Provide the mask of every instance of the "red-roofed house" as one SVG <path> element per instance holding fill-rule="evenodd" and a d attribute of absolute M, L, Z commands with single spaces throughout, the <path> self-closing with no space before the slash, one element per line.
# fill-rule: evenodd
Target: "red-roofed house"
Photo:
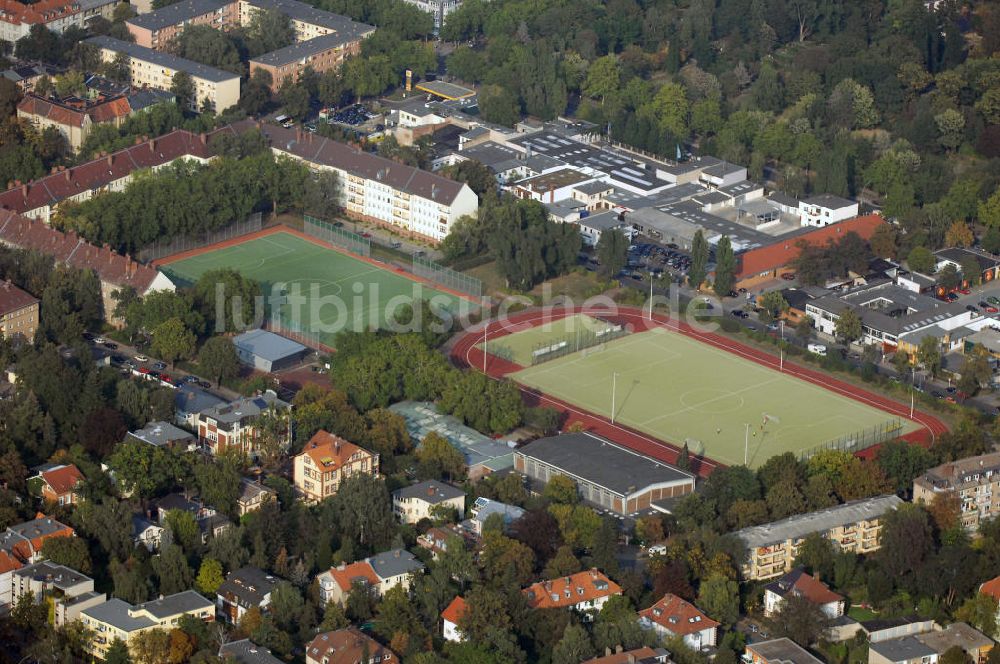
<path fill-rule="evenodd" d="M 306 645 L 306 664 L 396 664 L 400 660 L 395 653 L 362 632 L 356 627 L 351 626 L 340 630 L 321 633 Z"/>
<path fill-rule="evenodd" d="M 39 308 L 39 300 L 23 290 L 15 286 L 8 280 L 0 283 L 0 337 L 15 338 L 33 341 L 39 322 L 40 315 Z"/>
<path fill-rule="evenodd" d="M 75 530 L 39 512 L 33 520 L 9 527 L 0 534 L 0 613 L 6 613 L 9 609 L 12 601 L 13 573 L 28 564 L 36 562 L 40 559 L 40 552 L 45 541 L 52 538 L 73 536 Z"/>
<path fill-rule="evenodd" d="M 801 568 L 796 568 L 767 585 L 764 592 L 764 608 L 765 616 L 771 616 L 777 611 L 786 597 L 793 595 L 804 597 L 812 603 L 821 606 L 825 614 L 832 619 L 843 615 L 845 610 L 845 598 L 829 589 L 823 582 L 808 574 Z"/>
<path fill-rule="evenodd" d="M 32 26 L 41 25 L 56 33 L 61 33 L 67 28 L 73 26 L 84 29 L 92 18 L 100 16 L 110 21 L 113 17 L 113 10 L 117 4 L 117 0 L 101 0 L 82 2 L 71 0 L 43 0 L 33 3 L 23 3 L 16 0 L 0 0 L 0 39 L 12 43 L 28 35 Z"/>
<path fill-rule="evenodd" d="M 685 644 L 698 651 L 703 647 L 716 645 L 717 631 L 720 623 L 709 617 L 692 604 L 675 595 L 668 593 L 652 606 L 639 612 L 640 623 L 644 628 L 652 629 L 661 637 L 682 637 Z"/>
<path fill-rule="evenodd" d="M 60 505 L 70 505 L 78 502 L 75 490 L 78 483 L 83 480 L 82 474 L 74 464 L 59 465 L 41 472 L 31 480 L 37 480 L 40 486 L 40 493 L 42 498 L 47 501 L 51 501 Z"/>
<path fill-rule="evenodd" d="M 458 627 L 459 622 L 466 609 L 466 604 L 464 600 L 461 596 L 456 596 L 448 606 L 443 610 L 441 614 L 443 625 L 443 638 L 447 641 L 461 642 L 463 639 L 462 635 Z"/>
<path fill-rule="evenodd" d="M 64 136 L 72 149 L 78 151 L 95 126 L 101 124 L 110 124 L 118 128 L 133 113 L 126 96 L 120 95 L 108 98 L 102 96 L 95 100 L 84 99 L 73 97 L 62 100 L 28 93 L 17 105 L 17 117 L 29 122 L 40 132 L 51 126 Z"/>
<path fill-rule="evenodd" d="M 980 585 L 979 592 L 989 596 L 998 602 L 998 607 L 997 620 L 1000 621 L 1000 575 Z"/>
<path fill-rule="evenodd" d="M 529 606 L 534 609 L 551 608 L 571 608 L 583 613 L 585 619 L 590 618 L 600 610 L 610 597 L 621 594 L 623 589 L 598 570 L 595 568 L 569 576 L 561 577 L 553 580 L 537 582 L 523 591 L 527 598 Z"/>
<path fill-rule="evenodd" d="M 371 587 L 377 596 L 382 596 L 393 587 L 400 585 L 406 590 L 410 588 L 412 576 L 423 570 L 423 565 L 413 554 L 404 549 L 393 549 L 350 564 L 343 563 L 317 575 L 321 600 L 325 603 L 331 602 L 342 603 L 351 591 L 355 583 L 363 583 Z"/>
<path fill-rule="evenodd" d="M 379 469 L 379 455 L 326 431 L 318 431 L 305 445 L 302 452 L 293 458 L 293 481 L 296 493 L 308 502 L 316 502 L 335 495 L 340 484 L 346 477 L 359 473 L 378 475 Z"/>

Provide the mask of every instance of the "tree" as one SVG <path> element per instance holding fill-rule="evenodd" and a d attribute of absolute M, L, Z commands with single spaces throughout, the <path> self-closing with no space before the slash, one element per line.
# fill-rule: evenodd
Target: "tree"
<path fill-rule="evenodd" d="M 207 271 L 199 277 L 192 290 L 191 295 L 195 308 L 207 324 L 207 332 L 211 334 L 221 334 L 232 331 L 241 332 L 251 327 L 263 319 L 262 290 L 258 282 L 243 275 L 231 268 L 221 268 Z"/>
<path fill-rule="evenodd" d="M 764 292 L 759 301 L 759 305 L 761 309 L 760 316 L 762 320 L 768 322 L 776 320 L 791 307 L 779 290 Z"/>
<path fill-rule="evenodd" d="M 974 237 L 971 229 L 965 221 L 961 220 L 955 220 L 945 232 L 945 245 L 951 247 L 970 247 L 974 242 Z"/>
<path fill-rule="evenodd" d="M 196 588 L 202 593 L 209 596 L 214 595 L 219 586 L 223 583 L 224 579 L 223 571 L 221 563 L 217 560 L 210 558 L 205 558 L 202 562 L 195 582 Z"/>
<path fill-rule="evenodd" d="M 925 247 L 917 246 L 910 251 L 907 257 L 907 264 L 911 270 L 924 274 L 932 274 L 934 270 L 935 260 L 933 255 L 930 250 Z"/>
<path fill-rule="evenodd" d="M 478 96 L 478 105 L 484 119 L 489 122 L 493 122 L 504 126 L 513 127 L 520 119 L 520 110 L 517 98 L 505 87 L 498 85 L 485 85 L 480 88 Z"/>
<path fill-rule="evenodd" d="M 656 516 L 649 516 L 638 519 L 635 526 L 636 534 L 640 541 L 646 544 L 653 544 L 662 541 L 665 537 L 665 533 L 662 519 Z"/>
<path fill-rule="evenodd" d="M 954 264 L 948 262 L 936 275 L 937 282 L 940 286 L 949 291 L 956 289 L 961 285 L 962 278 Z"/>
<path fill-rule="evenodd" d="M 843 343 L 848 344 L 859 339 L 862 334 L 862 322 L 859 314 L 854 308 L 847 307 L 839 316 L 835 324 L 835 336 Z"/>
<path fill-rule="evenodd" d="M 88 545 L 86 540 L 78 537 L 57 537 L 44 540 L 41 552 L 46 559 L 56 564 L 65 566 L 85 574 L 90 574 L 92 570 L 92 563 Z"/>
<path fill-rule="evenodd" d="M 990 359 L 990 354 L 982 344 L 978 344 L 965 354 L 960 371 L 961 375 L 958 384 L 960 390 L 965 394 L 970 396 L 975 394 L 982 387 L 990 384 L 993 374 Z"/>
<path fill-rule="evenodd" d="M 896 257 L 898 249 L 898 235 L 893 225 L 886 223 L 876 227 L 869 241 L 870 246 L 875 255 L 882 258 L 893 259 Z"/>
<path fill-rule="evenodd" d="M 196 337 L 179 318 L 172 318 L 165 321 L 153 330 L 153 340 L 151 346 L 152 351 L 172 366 L 176 360 L 189 358 L 194 354 L 196 346 Z"/>
<path fill-rule="evenodd" d="M 936 337 L 930 336 L 925 336 L 920 340 L 916 355 L 917 360 L 932 376 L 936 376 L 940 370 L 941 364 L 941 357 L 940 342 Z"/>
<path fill-rule="evenodd" d="M 939 140 L 942 146 L 947 150 L 952 151 L 957 149 L 962 143 L 964 138 L 965 120 L 965 116 L 959 111 L 952 109 L 947 109 L 934 116 L 934 120 L 940 135 Z"/>
<path fill-rule="evenodd" d="M 421 476 L 432 479 L 459 479 L 465 476 L 466 468 L 464 455 L 445 438 L 435 431 L 430 431 L 418 447 L 416 453 Z"/>
<path fill-rule="evenodd" d="M 716 246 L 716 266 L 715 273 L 714 290 L 716 294 L 722 297 L 728 296 L 733 290 L 735 283 L 735 276 L 737 264 L 730 239 L 727 235 L 723 235 Z"/>
<path fill-rule="evenodd" d="M 239 373 L 240 364 L 234 345 L 230 339 L 220 336 L 214 336 L 207 340 L 198 354 L 198 364 L 202 373 L 218 385 L 224 380 L 236 377 Z"/>
<path fill-rule="evenodd" d="M 543 494 L 546 499 L 553 503 L 560 504 L 573 505 L 579 502 L 579 495 L 576 483 L 572 478 L 564 475 L 554 475 L 549 480 L 544 489 Z"/>
<path fill-rule="evenodd" d="M 288 15 L 277 9 L 266 9 L 254 12 L 246 29 L 247 39 L 247 49 L 251 57 L 274 51 L 290 45 L 294 42 L 295 32 Z"/>
<path fill-rule="evenodd" d="M 876 461 L 887 477 L 891 478 L 895 483 L 895 489 L 897 493 L 904 493 L 910 490 L 914 479 L 933 465 L 933 457 L 928 450 L 918 445 L 914 445 L 902 440 L 884 442 L 879 448 L 876 457 Z"/>
<path fill-rule="evenodd" d="M 552 664 L 577 664 L 590 658 L 595 654 L 593 645 L 587 632 L 582 626 L 571 624 L 566 627 L 562 637 L 552 650 Z"/>
<path fill-rule="evenodd" d="M 688 271 L 688 282 L 691 287 L 695 289 L 699 289 L 707 274 L 707 264 L 709 256 L 709 249 L 708 244 L 700 227 L 696 232 L 692 241 L 691 252 L 691 264 Z"/>
<path fill-rule="evenodd" d="M 990 228 L 995 228 L 1000 227 L 1000 189 L 998 189 L 988 198 L 980 202 L 977 209 L 977 217 L 981 223 Z"/>
<path fill-rule="evenodd" d="M 166 595 L 178 593 L 191 588 L 194 580 L 194 576 L 180 546 L 173 544 L 167 544 L 161 548 L 161 553 L 152 559 L 152 566 L 159 580 L 159 589 L 161 594 Z"/>
<path fill-rule="evenodd" d="M 182 109 L 195 109 L 197 90 L 193 78 L 189 73 L 182 71 L 178 71 L 173 75 L 170 90 L 175 96 L 177 105 Z"/>
<path fill-rule="evenodd" d="M 769 633 L 776 638 L 785 637 L 794 641 L 803 647 L 807 647 L 825 637 L 830 624 L 830 620 L 824 611 L 822 606 L 797 593 L 789 593 L 783 599 L 779 606 L 765 622 Z"/>
<path fill-rule="evenodd" d="M 366 474 L 359 473 L 350 476 L 342 482 L 332 500 L 333 512 L 338 515 L 343 535 L 352 538 L 364 547 L 387 547 L 392 540 L 395 529 L 395 518 L 392 511 L 391 498 L 383 480 Z"/>
<path fill-rule="evenodd" d="M 954 645 L 949 648 L 940 656 L 939 660 L 940 664 L 973 664 L 973 660 L 969 654 L 959 645 Z"/>
<path fill-rule="evenodd" d="M 116 636 L 111 643 L 105 655 L 104 660 L 105 664 L 131 664 L 131 660 L 126 643 Z"/>
<path fill-rule="evenodd" d="M 629 243 L 624 233 L 617 229 L 610 229 L 602 233 L 596 248 L 596 252 L 602 275 L 606 277 L 617 275 L 627 264 Z"/>
<path fill-rule="evenodd" d="M 933 550 L 933 535 L 928 514 L 921 506 L 904 503 L 884 516 L 881 538 L 881 547 L 875 555 L 881 569 L 891 580 L 907 574 L 911 574 L 920 569 Z"/>
<path fill-rule="evenodd" d="M 549 579 L 555 579 L 574 574 L 582 570 L 582 566 L 578 558 L 574 555 L 572 547 L 563 544 L 557 551 L 554 556 L 550 558 L 543 571 L 544 578 Z"/>
<path fill-rule="evenodd" d="M 733 625 L 738 620 L 740 604 L 738 583 L 732 579 L 718 574 L 714 574 L 703 580 L 699 592 L 698 603 L 708 616 L 726 625 Z"/>
<path fill-rule="evenodd" d="M 955 611 L 955 619 L 971 625 L 991 638 L 997 634 L 997 623 L 998 603 L 996 597 L 983 593 L 976 593 L 966 601 Z"/>
<path fill-rule="evenodd" d="M 621 88 L 621 70 L 619 66 L 617 56 L 609 54 L 594 61 L 589 67 L 583 88 L 585 93 L 592 98 L 599 98 L 603 107 L 608 96 L 618 93 Z"/>

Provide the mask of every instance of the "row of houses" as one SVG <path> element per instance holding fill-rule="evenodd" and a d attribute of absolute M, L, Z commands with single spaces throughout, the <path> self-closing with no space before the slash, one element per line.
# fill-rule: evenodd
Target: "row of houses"
<path fill-rule="evenodd" d="M 54 33 L 61 33 L 71 27 L 86 29 L 95 18 L 102 18 L 110 21 L 113 17 L 114 8 L 117 4 L 117 0 L 43 0 L 32 3 L 23 3 L 17 0 L 5 0 L 0 10 L 0 40 L 13 43 L 22 38 L 28 36 L 33 26 L 43 26 Z"/>

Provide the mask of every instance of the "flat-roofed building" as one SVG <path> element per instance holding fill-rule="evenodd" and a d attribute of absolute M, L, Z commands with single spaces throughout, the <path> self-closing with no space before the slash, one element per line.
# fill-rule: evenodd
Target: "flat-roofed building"
<path fill-rule="evenodd" d="M 25 291 L 12 284 L 10 280 L 0 282 L 0 338 L 19 339 L 29 342 L 33 341 L 40 322 L 39 300 Z"/>
<path fill-rule="evenodd" d="M 961 459 L 943 464 L 930 469 L 913 481 L 913 501 L 930 505 L 940 496 L 954 495 L 959 499 L 961 523 L 968 532 L 977 532 L 981 523 L 1000 514 L 1000 452 L 993 452 L 988 454 Z"/>
<path fill-rule="evenodd" d="M 105 36 L 95 36 L 84 41 L 98 49 L 102 62 L 111 62 L 120 54 L 128 58 L 131 84 L 135 86 L 147 86 L 163 90 L 171 90 L 175 74 L 182 72 L 189 74 L 194 84 L 195 92 L 191 101 L 191 111 L 209 107 L 218 113 L 237 104 L 240 94 L 240 75 L 205 65 L 151 48 Z"/>
<path fill-rule="evenodd" d="M 743 541 L 747 549 L 747 557 L 743 562 L 741 572 L 746 581 L 775 578 L 791 570 L 801 544 L 806 536 L 813 533 L 820 534 L 833 543 L 837 550 L 862 554 L 874 552 L 880 547 L 880 538 L 883 516 L 903 503 L 896 494 L 858 500 L 832 507 L 737 531 L 734 535 Z"/>
<path fill-rule="evenodd" d="M 60 627 L 76 619 L 83 609 L 104 602 L 106 598 L 105 594 L 95 592 L 93 579 L 68 567 L 45 560 L 26 566 L 14 572 L 12 578 L 12 602 L 15 606 L 19 599 L 30 592 L 36 604 L 51 601 L 53 610 L 51 617 L 54 625 Z"/>
<path fill-rule="evenodd" d="M 823 664 L 822 661 L 788 638 L 784 637 L 750 644 L 745 647 L 745 651 L 741 659 L 746 664 Z"/>
<path fill-rule="evenodd" d="M 686 495 L 695 490 L 695 476 L 690 473 L 630 450 L 591 433 L 584 432 L 564 434 L 537 440 L 514 451 L 514 468 L 534 481 L 545 483 L 558 474 L 573 479 L 582 498 L 590 503 L 623 515 L 629 515 L 649 508 L 654 501 Z"/>
<path fill-rule="evenodd" d="M 869 655 L 868 660 L 869 664 L 937 664 L 940 655 L 933 649 L 914 636 L 905 636 L 900 638 L 881 641 L 869 644 Z"/>

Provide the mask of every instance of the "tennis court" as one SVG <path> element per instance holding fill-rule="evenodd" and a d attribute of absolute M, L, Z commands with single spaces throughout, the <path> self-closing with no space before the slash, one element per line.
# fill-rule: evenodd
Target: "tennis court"
<path fill-rule="evenodd" d="M 517 382 L 594 413 L 610 418 L 614 399 L 614 421 L 678 446 L 687 443 L 692 453 L 704 455 L 728 465 L 743 464 L 746 444 L 748 466 L 757 468 L 772 456 L 787 452 L 803 454 L 825 445 L 845 449 L 860 441 L 895 438 L 919 427 L 914 423 L 790 375 L 782 373 L 675 332 L 659 328 L 630 335 L 510 374 Z"/>
<path fill-rule="evenodd" d="M 491 341 L 487 338 L 485 345 L 487 352 L 525 367 L 549 360 L 550 356 L 574 352 L 581 347 L 592 345 L 597 339 L 614 333 L 618 325 L 583 314 L 574 314 L 514 332 Z M 482 350 L 484 346 L 481 342 L 477 347 Z"/>
<path fill-rule="evenodd" d="M 163 264 L 161 269 L 178 284 L 187 285 L 193 283 L 205 272 L 221 268 L 231 268 L 260 283 L 266 299 L 274 293 L 283 296 L 284 304 L 280 304 L 282 321 L 329 340 L 336 332 L 385 326 L 387 318 L 402 305 L 423 299 L 428 300 L 434 310 L 458 313 L 463 306 L 472 311 L 475 305 L 452 294 L 434 289 L 398 273 L 319 245 L 291 233 L 281 231 L 240 243 Z"/>

